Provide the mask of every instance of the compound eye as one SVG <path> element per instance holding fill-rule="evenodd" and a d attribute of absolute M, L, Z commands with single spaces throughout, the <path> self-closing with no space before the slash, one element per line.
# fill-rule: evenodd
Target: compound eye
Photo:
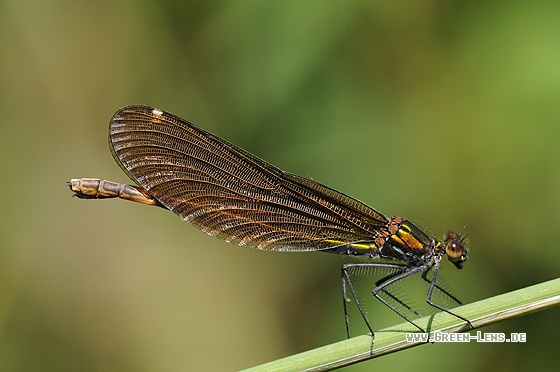
<path fill-rule="evenodd" d="M 456 240 L 452 240 L 446 244 L 446 252 L 449 257 L 450 260 L 455 260 L 460 259 L 462 255 L 463 249 L 461 242 Z"/>
<path fill-rule="evenodd" d="M 463 240 L 460 235 L 454 232 L 450 232 L 445 235 L 444 240 L 444 244 L 446 252 L 450 261 L 457 261 L 461 262 L 467 259 L 466 255 L 467 251 L 463 244 Z"/>

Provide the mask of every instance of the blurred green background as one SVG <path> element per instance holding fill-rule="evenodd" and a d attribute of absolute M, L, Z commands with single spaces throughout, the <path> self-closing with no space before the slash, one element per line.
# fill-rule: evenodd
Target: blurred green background
<path fill-rule="evenodd" d="M 339 267 L 347 258 L 318 253 L 270 253 L 236 247 L 209 237 L 164 210 L 116 200 L 84 201 L 72 197 L 64 182 L 76 177 L 98 177 L 121 182 L 130 182 L 112 159 L 107 145 L 108 121 L 117 109 L 128 104 L 146 104 L 170 111 L 248 150 L 287 171 L 309 177 L 354 196 L 386 214 L 406 216 L 439 238 L 448 229 L 464 230 L 470 240 L 471 256 L 461 272 L 445 262 L 442 271 L 454 294 L 467 303 L 557 277 L 560 272 L 560 143 L 560 1 L 418 1 L 414 2 L 238 1 L 33 1 L 5 0 L 0 3 L 1 216 L 0 233 L 0 363 L 2 371 L 223 371 L 241 369 L 345 339 Z M 526 332 L 527 344 L 439 344 L 423 346 L 343 369 L 348 371 L 400 369 L 506 371 L 556 368 L 560 362 L 557 346 L 560 309 L 552 309 L 485 328 L 484 332 Z M 375 329 L 402 322 L 379 303 L 369 312 Z"/>

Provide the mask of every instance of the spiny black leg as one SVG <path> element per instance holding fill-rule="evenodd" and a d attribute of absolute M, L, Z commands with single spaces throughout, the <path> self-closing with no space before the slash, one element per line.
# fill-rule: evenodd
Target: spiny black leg
<path fill-rule="evenodd" d="M 423 317 L 423 315 L 422 315 L 408 305 L 403 301 L 384 288 L 381 291 L 391 298 L 396 302 L 419 317 Z M 384 282 L 398 275 L 400 275 L 400 273 L 396 272 L 398 273 L 393 273 L 382 278 L 375 283 L 376 287 L 380 287 Z"/>
<path fill-rule="evenodd" d="M 368 329 L 372 335 L 372 339 L 374 337 L 374 333 L 372 328 L 370 325 L 366 315 L 359 300 L 347 270 L 358 266 L 362 264 L 344 264 L 342 267 L 342 274 L 343 296 L 344 313 L 345 315 L 347 334 L 348 338 L 351 338 L 351 333 L 350 329 L 348 312 L 347 303 L 348 298 L 347 295 L 346 284 L 348 284 L 348 287 L 353 298 L 359 311 L 363 318 Z"/>
<path fill-rule="evenodd" d="M 437 289 L 445 295 L 447 296 L 460 305 L 464 304 L 457 298 L 449 292 L 435 283 L 433 288 Z M 428 279 L 427 276 L 431 269 L 430 267 L 429 269 L 422 273 L 422 279 L 431 285 L 433 281 L 432 279 Z"/>
<path fill-rule="evenodd" d="M 436 289 L 436 283 L 439 272 L 439 268 L 440 262 L 437 260 L 433 267 L 433 275 L 432 280 L 429 287 L 426 299 L 426 301 L 429 305 L 434 307 L 451 315 L 463 320 L 468 323 L 471 329 L 474 328 L 469 320 L 446 309 L 432 302 L 432 294 L 435 287 Z"/>
<path fill-rule="evenodd" d="M 351 280 L 349 272 L 357 268 L 380 268 L 386 270 L 394 270 L 399 271 L 395 274 L 392 274 L 386 277 L 387 278 L 397 275 L 401 272 L 407 270 L 407 267 L 402 265 L 385 263 L 355 263 L 351 264 L 344 264 L 342 268 L 343 304 L 344 308 L 347 332 L 348 337 L 351 337 L 347 304 L 348 292 L 350 292 L 363 319 L 368 329 L 374 338 L 374 333 L 364 309 L 359 300 Z M 401 301 L 397 299 L 398 303 L 402 303 Z M 377 281 L 375 286 L 378 286 Z M 387 280 L 386 278 L 381 280 Z M 403 305 L 407 307 L 409 306 Z"/>
<path fill-rule="evenodd" d="M 379 286 L 373 290 L 373 295 L 380 301 L 404 319 L 413 325 L 417 328 L 422 332 L 426 331 L 416 324 L 410 319 L 390 304 L 378 294 L 380 291 L 384 291 L 384 288 L 419 272 L 426 270 L 427 266 L 421 266 L 407 270 L 403 273 L 393 277 L 387 280 Z"/>

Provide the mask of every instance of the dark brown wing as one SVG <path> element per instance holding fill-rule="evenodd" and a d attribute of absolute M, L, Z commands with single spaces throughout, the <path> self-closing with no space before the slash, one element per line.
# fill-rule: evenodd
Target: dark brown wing
<path fill-rule="evenodd" d="M 388 224 L 387 218 L 359 201 L 313 181 L 284 172 L 250 153 L 169 113 L 151 107 L 139 106 L 127 106 L 118 111 L 111 120 L 109 142 L 114 158 L 129 176 L 148 191 L 161 203 L 187 221 L 209 234 L 238 245 L 267 250 L 286 251 L 307 251 L 327 249 L 346 244 L 373 240 L 378 230 Z"/>

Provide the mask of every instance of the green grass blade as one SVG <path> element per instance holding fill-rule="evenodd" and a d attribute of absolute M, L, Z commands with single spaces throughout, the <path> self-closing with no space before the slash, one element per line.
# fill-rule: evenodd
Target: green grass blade
<path fill-rule="evenodd" d="M 419 331 L 407 322 L 398 325 L 380 330 L 375 332 L 375 342 L 372 348 L 370 335 L 365 335 L 356 337 L 271 362 L 245 370 L 246 372 L 269 371 L 325 371 L 383 355 L 422 344 L 423 342 L 410 343 L 406 341 L 405 333 Z M 470 320 L 474 328 L 480 328 L 504 320 L 549 308 L 560 304 L 560 279 L 556 279 L 466 305 L 453 309 L 453 312 Z M 417 319 L 417 324 L 430 332 L 441 331 L 450 333 L 467 332 L 472 329 L 459 319 L 443 312 Z"/>

